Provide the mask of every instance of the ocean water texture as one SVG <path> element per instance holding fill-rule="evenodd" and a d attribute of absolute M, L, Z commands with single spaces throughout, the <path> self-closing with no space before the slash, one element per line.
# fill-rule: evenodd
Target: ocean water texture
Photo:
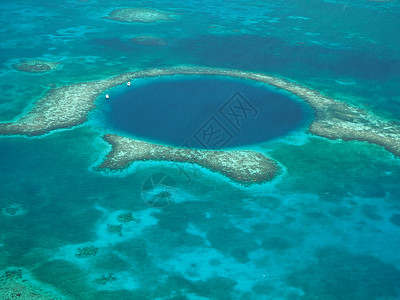
<path fill-rule="evenodd" d="M 240 147 L 258 151 L 278 161 L 284 172 L 273 182 L 244 188 L 222 176 L 193 165 L 155 162 L 138 163 L 124 172 L 113 174 L 97 172 L 94 168 L 110 148 L 100 137 L 109 129 L 99 116 L 108 110 L 100 98 L 97 109 L 82 126 L 36 138 L 0 137 L 0 270 L 21 269 L 38 282 L 70 299 L 379 299 L 392 300 L 400 298 L 400 160 L 380 147 L 363 142 L 332 141 L 307 134 L 305 125 L 274 139 Z M 400 117 L 400 6 L 398 2 L 297 0 L 279 1 L 158 1 L 130 3 L 123 1 L 89 1 L 16 2 L 4 0 L 2 4 L 0 34 L 0 121 L 9 121 L 27 110 L 51 87 L 104 78 L 132 69 L 187 64 L 233 68 L 267 73 L 297 81 L 330 96 L 367 109 L 382 117 L 399 121 Z M 118 23 L 103 18 L 113 10 L 131 6 L 154 8 L 171 12 L 176 21 L 145 24 Z M 51 73 L 33 74 L 18 72 L 11 66 L 21 59 L 46 59 L 60 62 L 63 67 Z M 169 175 L 169 193 L 159 207 L 147 197 L 159 192 L 157 184 L 152 188 L 143 185 L 155 174 Z M 134 44 L 130 39 L 139 35 L 154 35 L 169 41 L 166 47 L 154 47 Z M 76 257 L 78 250 L 94 246 L 98 250 L 95 256 Z M 132 213 L 134 220 L 127 222 L 120 215 Z"/>

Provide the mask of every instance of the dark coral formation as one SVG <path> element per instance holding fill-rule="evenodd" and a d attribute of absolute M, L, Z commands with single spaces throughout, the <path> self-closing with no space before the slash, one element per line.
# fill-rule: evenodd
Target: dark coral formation
<path fill-rule="evenodd" d="M 94 246 L 87 246 L 89 247 L 79 248 L 76 254 L 76 256 L 80 258 L 84 258 L 96 256 L 98 252 L 98 248 L 97 248 Z"/>
<path fill-rule="evenodd" d="M 13 66 L 16 70 L 31 73 L 41 73 L 50 72 L 55 70 L 59 67 L 60 63 L 59 62 L 55 62 L 44 60 L 22 60 L 22 61 L 18 63 L 13 65 Z"/>
<path fill-rule="evenodd" d="M 32 283 L 25 278 L 21 269 L 17 269 L 15 270 L 9 270 L 4 272 L 0 277 L 0 299 L 10 299 L 33 300 L 56 300 L 61 299 L 50 294 L 48 291 L 45 291 L 37 285 Z"/>
<path fill-rule="evenodd" d="M 116 278 L 111 272 L 108 276 L 104 275 L 103 275 L 100 277 L 95 279 L 95 282 L 98 284 L 102 285 L 106 285 L 108 283 L 116 280 Z"/>
<path fill-rule="evenodd" d="M 133 217 L 133 216 L 131 212 L 127 212 L 129 213 L 123 213 L 119 215 L 117 219 L 118 219 L 119 222 L 126 224 L 137 220 Z"/>
<path fill-rule="evenodd" d="M 122 230 L 122 226 L 120 225 L 107 224 L 107 230 L 108 232 L 116 234 L 121 235 Z"/>
<path fill-rule="evenodd" d="M 16 204 L 3 208 L 2 213 L 8 216 L 15 216 L 22 215 L 26 212 L 25 211 L 20 205 Z"/>
<path fill-rule="evenodd" d="M 164 39 L 156 36 L 148 35 L 140 35 L 130 39 L 130 40 L 136 44 L 145 46 L 158 47 L 164 47 L 168 45 L 168 44 L 167 40 Z"/>

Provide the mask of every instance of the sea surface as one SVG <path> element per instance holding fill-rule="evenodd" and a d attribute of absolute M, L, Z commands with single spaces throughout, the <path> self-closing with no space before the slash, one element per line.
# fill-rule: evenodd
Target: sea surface
<path fill-rule="evenodd" d="M 310 134 L 306 127 L 313 117 L 308 107 L 289 94 L 254 83 L 218 77 L 179 77 L 135 80 L 129 88 L 124 85 L 108 91 L 110 99 L 101 96 L 87 122 L 79 126 L 38 137 L 0 136 L 0 276 L 8 270 L 20 269 L 37 285 L 65 299 L 251 299 L 400 300 L 400 159 L 379 146 L 365 142 L 330 140 Z M 337 0 L 172 1 L 162 0 L 126 2 L 121 0 L 21 1 L 2 0 L 0 14 L 0 122 L 11 121 L 29 110 L 51 87 L 107 78 L 130 70 L 181 65 L 220 67 L 265 73 L 297 82 L 333 98 L 365 109 L 384 119 L 400 121 L 400 1 Z M 274 180 L 260 185 L 242 186 L 221 175 L 191 164 L 152 162 L 135 163 L 128 170 L 113 173 L 99 172 L 96 167 L 111 149 L 101 138 L 104 133 L 119 133 L 169 145 L 219 149 L 245 149 L 258 151 L 278 162 L 283 172 Z M 104 19 L 112 10 L 127 7 L 145 7 L 171 12 L 174 20 L 154 23 L 125 23 Z M 201 144 L 194 133 L 212 118 L 224 126 L 232 138 L 225 144 Z M 33 74 L 16 71 L 12 65 L 24 59 L 42 59 L 60 62 L 60 68 L 50 73 Z M 248 118 L 239 129 L 220 110 L 237 92 L 248 109 Z M 153 35 L 168 41 L 161 47 L 134 44 L 130 39 L 143 35 Z M 84 247 L 95 247 L 97 254 L 87 257 L 76 256 Z M 124 222 L 120 215 L 132 213 L 134 221 Z M 137 117 L 125 124 L 124 113 Z M 153 197 L 167 191 L 160 202 Z"/>

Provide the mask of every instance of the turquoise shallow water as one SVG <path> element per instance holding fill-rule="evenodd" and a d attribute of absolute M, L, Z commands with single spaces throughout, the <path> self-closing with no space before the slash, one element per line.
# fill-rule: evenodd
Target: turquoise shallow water
<path fill-rule="evenodd" d="M 21 269 L 39 284 L 62 294 L 68 299 L 400 299 L 400 257 L 398 247 L 400 240 L 400 160 L 378 146 L 360 142 L 333 141 L 310 135 L 302 126 L 279 138 L 240 148 L 256 150 L 278 161 L 284 171 L 274 182 L 244 188 L 222 176 L 189 164 L 157 163 L 139 163 L 123 173 L 110 174 L 98 172 L 94 168 L 110 148 L 99 136 L 108 131 L 96 117 L 107 112 L 103 99 L 98 99 L 96 110 L 82 126 L 36 138 L 0 137 L 0 274 L 12 267 Z M 235 68 L 277 75 L 300 82 L 327 95 L 367 109 L 385 118 L 400 119 L 399 35 L 399 2 L 294 0 L 286 1 L 155 1 L 134 4 L 174 12 L 175 21 L 149 24 L 130 24 L 101 19 L 114 9 L 128 6 L 125 1 L 92 1 L 85 2 L 71 1 L 44 3 L 2 1 L 0 52 L 0 121 L 9 121 L 25 111 L 52 86 L 104 78 L 135 68 L 189 64 Z M 54 60 L 63 63 L 59 70 L 46 74 L 29 74 L 13 70 L 12 64 L 25 58 Z M 146 47 L 129 42 L 135 35 L 154 34 L 169 41 L 166 47 Z M 94 257 L 77 258 L 78 248 L 94 246 L 99 250 Z M 125 223 L 119 216 L 131 212 L 135 221 Z M 170 193 L 159 202 L 153 198 L 166 188 Z M 169 179 L 161 182 L 160 174 Z"/>

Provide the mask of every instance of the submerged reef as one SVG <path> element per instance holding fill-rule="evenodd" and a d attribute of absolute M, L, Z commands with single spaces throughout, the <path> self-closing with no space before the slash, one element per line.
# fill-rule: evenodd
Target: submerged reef
<path fill-rule="evenodd" d="M 139 35 L 141 36 L 136 36 L 130 40 L 136 44 L 145 46 L 160 47 L 164 47 L 168 45 L 168 44 L 167 40 L 164 39 L 156 36 L 148 35 Z"/>
<path fill-rule="evenodd" d="M 118 224 L 120 225 L 107 224 L 107 231 L 110 233 L 121 235 L 122 235 L 122 225 Z"/>
<path fill-rule="evenodd" d="M 25 278 L 24 278 L 22 270 L 18 269 L 19 270 L 10 270 L 3 273 L 0 277 L 0 299 L 10 299 L 33 300 L 56 300 L 61 298 L 55 296 L 35 285 L 29 281 Z"/>
<path fill-rule="evenodd" d="M 117 217 L 118 221 L 122 223 L 127 224 L 131 222 L 136 221 L 136 219 L 131 212 L 126 212 L 128 213 L 123 213 L 121 214 Z"/>
<path fill-rule="evenodd" d="M 3 208 L 2 212 L 3 212 L 4 215 L 11 216 L 17 216 L 25 214 L 25 210 L 18 204 L 13 204 L 13 205 Z"/>
<path fill-rule="evenodd" d="M 95 282 L 100 285 L 105 285 L 110 282 L 115 281 L 117 279 L 111 272 L 108 276 L 104 275 L 103 275 L 100 277 L 95 279 Z"/>
<path fill-rule="evenodd" d="M 60 62 L 56 62 L 44 60 L 21 60 L 20 62 L 13 65 L 13 66 L 16 70 L 31 73 L 41 73 L 50 72 L 55 70 L 60 67 Z"/>
<path fill-rule="evenodd" d="M 124 84 L 138 78 L 180 75 L 213 75 L 254 80 L 291 93 L 312 107 L 314 114 L 314 119 L 309 126 L 308 131 L 313 134 L 331 139 L 352 140 L 364 141 L 380 145 L 395 155 L 400 157 L 400 123 L 383 119 L 368 111 L 328 97 L 316 91 L 292 81 L 259 73 L 228 69 L 193 66 L 180 66 L 167 68 L 155 68 L 124 73 L 118 76 L 102 80 L 75 84 L 54 88 L 37 101 L 33 108 L 14 122 L 0 123 L 0 135 L 20 135 L 33 136 L 42 135 L 58 129 L 70 128 L 85 122 L 89 113 L 95 108 L 96 99 L 105 91 L 113 87 Z M 245 183 L 266 181 L 272 179 L 278 172 L 278 166 L 260 153 L 249 151 L 204 151 L 174 148 L 144 142 L 115 135 L 107 134 L 103 138 L 114 147 L 99 168 L 113 170 L 126 168 L 131 162 L 150 160 L 196 163 L 209 169 L 223 174 L 235 180 Z"/>
<path fill-rule="evenodd" d="M 105 140 L 112 145 L 112 150 L 107 156 L 104 162 L 97 168 L 101 169 L 118 170 L 126 168 L 132 163 L 136 161 L 164 161 L 194 163 L 204 167 L 215 172 L 219 172 L 228 177 L 236 181 L 243 183 L 247 183 L 262 182 L 270 180 L 275 176 L 279 169 L 275 162 L 267 158 L 260 153 L 253 151 L 217 151 L 176 148 L 144 142 L 116 135 L 109 134 L 104 136 Z"/>
<path fill-rule="evenodd" d="M 76 253 L 75 256 L 80 258 L 84 258 L 96 256 L 96 255 L 98 252 L 98 248 L 97 248 L 94 246 L 89 246 L 82 248 L 78 248 Z"/>
<path fill-rule="evenodd" d="M 111 12 L 109 16 L 103 18 L 110 19 L 115 21 L 124 22 L 129 22 L 150 23 L 160 21 L 170 21 L 175 19 L 170 17 L 171 13 L 166 12 L 149 8 L 125 8 L 121 9 L 118 9 Z"/>

